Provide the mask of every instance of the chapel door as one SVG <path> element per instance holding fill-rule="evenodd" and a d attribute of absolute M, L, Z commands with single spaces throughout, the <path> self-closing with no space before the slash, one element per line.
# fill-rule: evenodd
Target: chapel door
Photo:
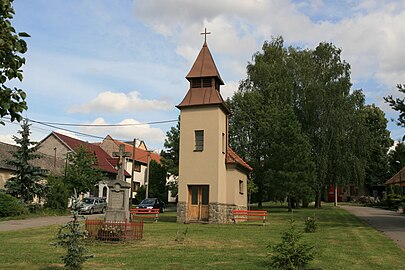
<path fill-rule="evenodd" d="M 199 185 L 191 185 L 193 186 L 189 186 L 189 195 L 188 212 L 188 216 L 189 220 L 196 221 L 208 221 L 209 205 L 209 186 L 207 185 L 197 186 Z"/>

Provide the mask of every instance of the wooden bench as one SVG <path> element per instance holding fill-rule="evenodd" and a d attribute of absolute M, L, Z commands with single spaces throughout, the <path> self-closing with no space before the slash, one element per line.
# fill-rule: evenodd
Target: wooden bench
<path fill-rule="evenodd" d="M 263 210 L 232 210 L 233 219 L 232 219 L 235 224 L 237 220 L 242 221 L 262 221 L 264 226 L 267 220 L 267 211 Z"/>
<path fill-rule="evenodd" d="M 139 219 L 144 220 L 148 220 L 152 219 L 156 222 L 157 222 L 159 217 L 160 209 L 155 209 L 137 208 L 132 208 L 130 211 L 130 216 L 131 220 Z"/>

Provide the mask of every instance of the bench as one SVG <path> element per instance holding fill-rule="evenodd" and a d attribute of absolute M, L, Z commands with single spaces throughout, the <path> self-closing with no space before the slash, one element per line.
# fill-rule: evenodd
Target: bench
<path fill-rule="evenodd" d="M 147 220 L 152 219 L 156 222 L 157 222 L 159 217 L 160 209 L 154 209 L 136 208 L 132 208 L 130 211 L 130 216 L 131 220 L 139 219 L 143 220 Z"/>
<path fill-rule="evenodd" d="M 235 224 L 237 220 L 242 221 L 262 221 L 264 226 L 267 220 L 267 211 L 263 210 L 232 210 L 233 219 L 232 219 Z"/>

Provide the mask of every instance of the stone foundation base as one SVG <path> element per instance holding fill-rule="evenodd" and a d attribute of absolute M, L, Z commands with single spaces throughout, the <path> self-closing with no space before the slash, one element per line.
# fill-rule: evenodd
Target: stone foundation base
<path fill-rule="evenodd" d="M 233 217 L 231 211 L 237 209 L 246 209 L 246 207 L 239 206 L 235 205 L 224 204 L 218 203 L 210 203 L 209 206 L 209 216 L 208 223 L 217 224 L 224 224 L 233 222 L 232 219 Z M 177 222 L 180 223 L 186 223 L 190 221 L 187 218 L 187 203 L 185 202 L 178 202 L 177 207 Z"/>

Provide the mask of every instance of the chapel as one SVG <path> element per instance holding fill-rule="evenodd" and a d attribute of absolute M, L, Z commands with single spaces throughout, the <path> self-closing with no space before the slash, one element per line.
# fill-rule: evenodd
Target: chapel
<path fill-rule="evenodd" d="M 224 83 L 219 73 L 205 39 L 203 46 L 186 78 L 189 82 L 189 89 L 184 98 L 177 107 L 180 111 L 180 141 L 177 221 L 183 223 L 193 222 L 222 223 L 227 223 L 231 221 L 231 209 L 247 209 L 248 202 L 247 181 L 252 168 L 228 146 L 228 119 L 231 113 L 226 106 L 220 92 L 220 88 Z"/>

